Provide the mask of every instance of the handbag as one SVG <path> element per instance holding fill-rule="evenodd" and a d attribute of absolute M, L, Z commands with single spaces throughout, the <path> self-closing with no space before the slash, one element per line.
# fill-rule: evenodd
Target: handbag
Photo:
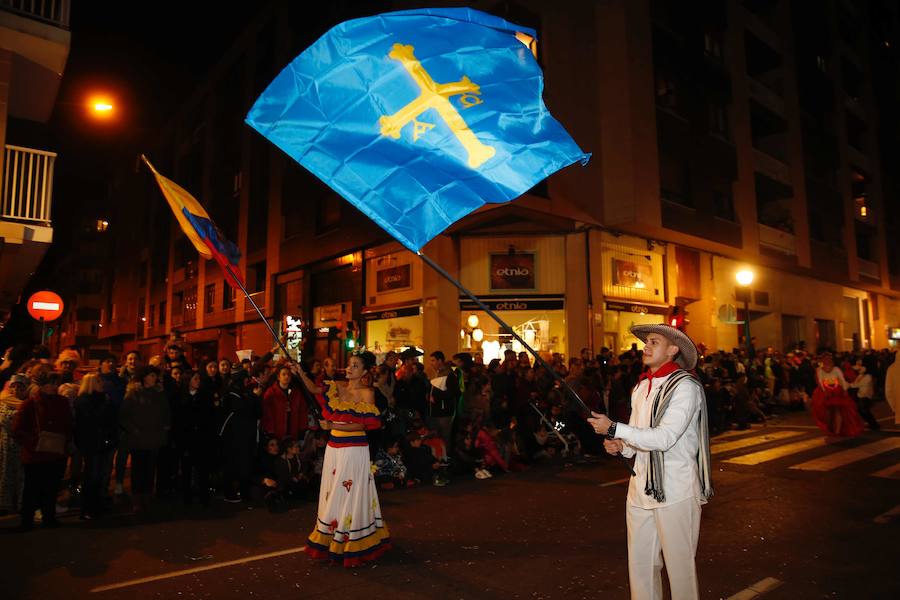
<path fill-rule="evenodd" d="M 35 447 L 35 451 L 44 453 L 64 455 L 66 453 L 67 441 L 67 436 L 61 433 L 42 430 L 38 414 L 40 410 L 35 405 L 35 416 L 38 428 L 38 439 Z"/>

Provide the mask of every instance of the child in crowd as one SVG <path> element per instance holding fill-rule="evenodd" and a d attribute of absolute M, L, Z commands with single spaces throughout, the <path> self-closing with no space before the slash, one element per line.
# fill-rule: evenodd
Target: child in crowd
<path fill-rule="evenodd" d="M 275 496 L 270 497 L 269 503 L 270 507 L 279 508 L 285 508 L 288 503 L 293 500 L 298 500 L 305 496 L 308 486 L 308 479 L 303 470 L 300 455 L 300 446 L 298 441 L 291 437 L 286 437 L 279 442 L 280 457 L 275 463 L 276 480 L 277 484 Z"/>
<path fill-rule="evenodd" d="M 423 440 L 416 431 L 412 431 L 407 434 L 406 438 L 408 446 L 403 453 L 408 474 L 407 478 L 415 483 L 432 480 L 436 471 L 441 468 L 441 464 L 434 456 L 430 447 L 423 444 Z"/>
<path fill-rule="evenodd" d="M 500 452 L 497 443 L 498 429 L 492 424 L 488 423 L 478 428 L 475 438 L 475 448 L 480 449 L 483 454 L 485 468 L 490 472 L 509 472 L 509 465 Z"/>
<path fill-rule="evenodd" d="M 391 439 L 385 448 L 379 450 L 375 461 L 376 471 L 375 476 L 376 484 L 382 489 L 392 489 L 396 487 L 403 487 L 408 484 L 412 485 L 412 481 L 407 481 L 407 469 L 403 462 L 402 456 L 400 450 L 400 441 L 397 439 Z"/>

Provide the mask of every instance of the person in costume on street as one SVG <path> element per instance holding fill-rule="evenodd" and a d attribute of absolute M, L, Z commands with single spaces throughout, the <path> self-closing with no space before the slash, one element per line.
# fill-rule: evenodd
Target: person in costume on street
<path fill-rule="evenodd" d="M 631 328 L 631 333 L 644 342 L 643 364 L 648 368 L 632 391 L 632 413 L 628 424 L 612 422 L 606 415 L 595 413 L 588 420 L 595 432 L 609 438 L 603 443 L 607 452 L 635 458 L 634 473 L 630 480 L 626 503 L 629 575 L 631 598 L 637 600 L 657 600 L 663 598 L 661 568 L 666 566 L 673 600 L 697 599 L 699 595 L 695 558 L 699 535 L 701 507 L 712 494 L 708 429 L 704 389 L 692 372 L 696 365 L 698 354 L 696 347 L 685 333 L 670 325 L 638 325 Z"/>
<path fill-rule="evenodd" d="M 365 431 L 380 427 L 379 411 L 375 405 L 374 392 L 365 376 L 375 364 L 375 356 L 369 351 L 350 357 L 346 372 L 347 382 L 327 381 L 327 389 L 323 390 L 314 384 L 298 366 L 295 371 L 312 393 L 324 393 L 324 399 L 322 427 L 330 432 L 324 459 L 316 524 L 308 539 L 305 552 L 314 558 L 338 561 L 346 567 L 357 566 L 377 558 L 391 547 L 389 531 L 382 518 Z"/>
<path fill-rule="evenodd" d="M 812 415 L 817 424 L 827 436 L 853 437 L 860 434 L 864 429 L 864 424 L 858 413 L 855 403 L 846 390 L 849 386 L 841 370 L 834 364 L 831 354 L 827 353 L 822 357 L 822 364 L 816 371 L 817 385 L 812 395 L 811 404 Z"/>

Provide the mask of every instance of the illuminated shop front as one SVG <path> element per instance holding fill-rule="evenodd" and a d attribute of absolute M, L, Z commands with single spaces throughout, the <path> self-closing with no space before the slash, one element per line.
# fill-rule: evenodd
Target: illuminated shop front
<path fill-rule="evenodd" d="M 507 298 L 479 298 L 518 335 L 544 358 L 549 360 L 554 352 L 567 356 L 566 330 L 566 314 L 563 297 L 519 297 Z M 483 361 L 487 364 L 494 358 L 502 358 L 505 350 L 510 349 L 518 353 L 526 349 L 511 334 L 509 330 L 505 330 L 489 315 L 469 299 L 460 299 L 460 351 L 481 352 Z"/>
<path fill-rule="evenodd" d="M 644 239 L 621 236 L 617 237 L 604 233 L 602 238 L 602 279 L 605 301 L 602 319 L 603 327 L 603 345 L 616 352 L 627 351 L 634 342 L 641 348 L 643 344 L 630 333 L 630 328 L 635 325 L 664 323 L 670 308 L 666 301 L 664 266 L 665 256 L 663 250 Z"/>
<path fill-rule="evenodd" d="M 387 245 L 365 251 L 366 269 L 366 304 L 362 311 L 362 344 L 376 355 L 377 362 L 381 362 L 388 351 L 400 352 L 409 347 L 424 348 L 423 342 L 422 273 L 423 264 L 414 254 L 396 244 Z"/>
<path fill-rule="evenodd" d="M 462 238 L 460 248 L 460 270 L 462 283 L 511 328 L 506 330 L 469 298 L 461 295 L 459 301 L 459 351 L 480 352 L 486 365 L 494 358 L 502 358 L 504 351 L 509 349 L 518 353 L 526 349 L 512 335 L 513 331 L 547 360 L 556 352 L 568 357 L 566 296 L 565 237 L 560 235 L 522 236 L 491 236 Z"/>

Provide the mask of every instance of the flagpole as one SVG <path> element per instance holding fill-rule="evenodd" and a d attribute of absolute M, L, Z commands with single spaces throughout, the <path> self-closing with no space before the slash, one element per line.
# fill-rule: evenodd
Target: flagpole
<path fill-rule="evenodd" d="M 569 384 L 523 339 L 505 322 L 475 295 L 429 257 L 418 251 L 417 253 L 422 260 L 451 283 L 474 302 L 503 328 L 509 331 L 515 339 L 519 341 L 532 355 L 538 363 L 554 377 L 568 393 L 590 415 L 592 411 Z M 617 454 L 624 462 L 631 474 L 635 474 L 630 464 L 621 453 Z"/>
<path fill-rule="evenodd" d="M 269 331 L 289 362 L 295 362 L 279 337 L 264 315 L 261 309 L 252 298 L 242 282 L 230 265 L 224 265 L 232 280 L 236 283 L 255 310 L 266 327 Z M 312 411 L 316 413 L 317 418 L 321 417 L 318 405 L 317 406 L 314 399 L 312 403 L 307 403 Z M 308 391 L 312 394 L 312 390 Z"/>

